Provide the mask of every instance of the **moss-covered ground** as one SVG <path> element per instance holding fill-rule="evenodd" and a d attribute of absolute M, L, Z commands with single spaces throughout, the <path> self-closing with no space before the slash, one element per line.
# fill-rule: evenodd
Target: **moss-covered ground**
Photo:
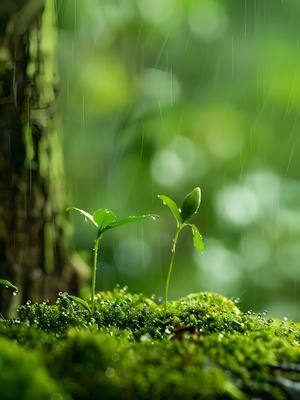
<path fill-rule="evenodd" d="M 208 293 L 193 294 L 170 303 L 165 315 L 163 305 L 155 298 L 146 298 L 142 295 L 132 295 L 125 289 L 116 288 L 113 292 L 102 292 L 97 295 L 96 308 L 94 315 L 64 294 L 59 294 L 56 305 L 27 303 L 19 308 L 15 319 L 0 321 L 0 396 L 2 400 L 11 399 L 36 400 L 43 399 L 59 400 L 66 399 L 243 399 L 295 399 L 300 398 L 297 382 L 300 378 L 300 330 L 291 322 L 270 319 L 267 315 L 241 312 L 235 302 L 216 294 Z"/>

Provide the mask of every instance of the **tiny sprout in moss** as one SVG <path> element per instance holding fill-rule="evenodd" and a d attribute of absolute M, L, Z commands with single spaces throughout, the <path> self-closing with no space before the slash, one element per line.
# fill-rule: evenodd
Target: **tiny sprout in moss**
<path fill-rule="evenodd" d="M 110 229 L 123 225 L 142 220 L 146 218 L 150 218 L 156 221 L 159 217 L 157 215 L 149 214 L 142 215 L 136 216 L 130 216 L 126 218 L 118 220 L 114 212 L 108 209 L 99 209 L 95 211 L 92 215 L 85 211 L 76 207 L 70 207 L 66 210 L 73 210 L 79 212 L 85 219 L 87 221 L 91 222 L 97 229 L 97 233 L 93 248 L 93 267 L 92 276 L 91 299 L 91 309 L 86 301 L 78 297 L 74 296 L 68 296 L 73 300 L 77 302 L 87 309 L 93 314 L 94 313 L 95 297 L 96 280 L 97 270 L 97 262 L 99 243 L 102 237 L 104 232 Z"/>
<path fill-rule="evenodd" d="M 68 295 L 69 298 L 74 301 L 78 303 L 79 304 L 80 304 L 85 308 L 91 313 L 91 309 L 88 303 L 88 302 L 81 298 L 73 295 Z"/>
<path fill-rule="evenodd" d="M 186 222 L 195 214 L 196 214 L 199 208 L 201 200 L 201 191 L 199 187 L 195 187 L 185 198 L 180 209 L 177 205 L 171 198 L 165 195 L 157 195 L 162 200 L 164 205 L 168 207 L 173 215 L 176 221 L 177 227 L 173 240 L 172 251 L 166 283 L 165 288 L 165 312 L 166 310 L 168 297 L 169 285 L 171 275 L 173 268 L 174 259 L 178 237 L 180 232 L 185 226 L 189 226 L 191 229 L 193 237 L 193 241 L 195 248 L 201 252 L 205 251 L 204 250 L 204 244 L 200 233 L 196 225 L 188 223 Z"/>

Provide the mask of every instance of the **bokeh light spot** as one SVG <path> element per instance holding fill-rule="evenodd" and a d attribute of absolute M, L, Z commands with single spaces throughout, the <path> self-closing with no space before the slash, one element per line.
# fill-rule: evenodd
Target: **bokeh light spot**
<path fill-rule="evenodd" d="M 259 208 L 257 199 L 255 195 L 251 190 L 246 187 L 241 186 L 237 185 L 228 185 L 219 191 L 216 198 L 216 209 L 219 216 L 223 218 L 228 224 L 234 225 L 238 227 L 242 227 L 247 226 L 254 222 L 257 217 L 259 212 Z"/>
<path fill-rule="evenodd" d="M 176 152 L 168 149 L 160 151 L 156 153 L 152 161 L 151 166 L 151 171 L 152 175 L 156 182 L 163 186 L 172 186 L 176 184 L 182 177 L 183 173 L 183 165 L 182 161 Z"/>
<path fill-rule="evenodd" d="M 189 24 L 192 31 L 195 36 L 204 41 L 209 42 L 217 39 L 222 36 L 225 32 L 227 27 L 228 22 L 227 17 L 225 10 L 223 6 L 220 2 L 212 1 L 206 1 L 196 2 L 191 6 L 189 14 Z"/>

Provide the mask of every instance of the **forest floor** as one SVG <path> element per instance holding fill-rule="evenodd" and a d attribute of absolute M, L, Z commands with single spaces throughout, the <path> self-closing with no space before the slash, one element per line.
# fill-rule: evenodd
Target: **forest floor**
<path fill-rule="evenodd" d="M 239 399 L 300 399 L 300 331 L 294 322 L 272 319 L 265 315 L 248 312 L 242 313 L 235 302 L 217 294 L 207 293 L 197 293 L 169 303 L 166 312 L 156 297 L 147 298 L 140 294 L 130 294 L 126 288 L 117 288 L 111 292 L 98 292 L 93 315 L 63 293 L 59 294 L 56 304 L 52 306 L 46 302 L 38 304 L 27 303 L 19 308 L 14 319 L 0 321 L 0 391 L 2 400 L 15 399 L 31 400 L 96 399 Z"/>

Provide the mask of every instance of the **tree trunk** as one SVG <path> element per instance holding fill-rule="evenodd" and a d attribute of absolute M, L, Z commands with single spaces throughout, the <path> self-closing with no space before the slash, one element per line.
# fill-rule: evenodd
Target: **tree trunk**
<path fill-rule="evenodd" d="M 11 291 L 0 287 L 0 312 L 5 313 L 14 305 L 12 299 L 21 303 L 28 299 L 39 300 L 46 298 L 53 300 L 59 291 L 67 289 L 73 293 L 77 291 L 77 277 L 69 261 L 67 242 L 69 229 L 65 213 L 66 202 L 63 169 L 63 158 L 60 140 L 60 128 L 55 115 L 55 95 L 57 80 L 55 65 L 55 46 L 56 40 L 54 0 L 7 0 L 0 7 L 0 278 L 8 279 L 20 288 L 20 296 L 12 297 Z"/>

